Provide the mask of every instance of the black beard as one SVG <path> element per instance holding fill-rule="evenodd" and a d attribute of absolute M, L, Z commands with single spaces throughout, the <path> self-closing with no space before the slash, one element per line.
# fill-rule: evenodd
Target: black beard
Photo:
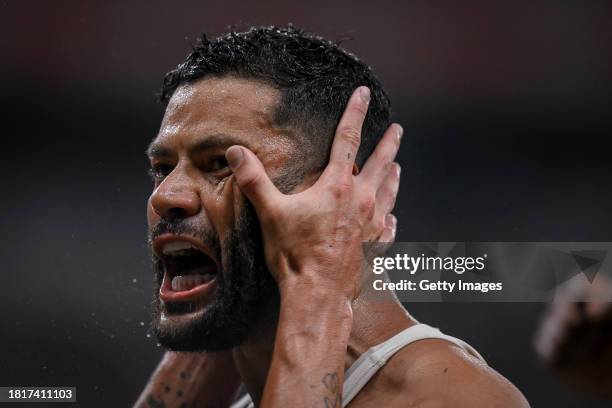
<path fill-rule="evenodd" d="M 217 351 L 226 350 L 243 344 L 252 333 L 254 328 L 261 323 L 272 324 L 276 321 L 274 310 L 278 310 L 279 296 L 278 288 L 266 266 L 260 226 L 254 209 L 250 203 L 246 202 L 245 207 L 235 227 L 224 242 L 226 250 L 222 252 L 217 238 L 214 233 L 198 230 L 188 225 L 182 220 L 163 220 L 149 232 L 150 243 L 156 236 L 167 232 L 188 234 L 198 238 L 209 245 L 215 252 L 216 258 L 222 265 L 216 276 L 217 286 L 211 303 L 206 306 L 202 316 L 181 324 L 173 324 L 168 327 L 160 324 L 161 309 L 170 314 L 189 312 L 193 305 L 189 303 L 166 303 L 163 307 L 158 295 L 164 271 L 160 260 L 154 258 L 157 288 L 154 294 L 154 310 L 152 326 L 160 344 L 168 349 L 180 351 Z"/>

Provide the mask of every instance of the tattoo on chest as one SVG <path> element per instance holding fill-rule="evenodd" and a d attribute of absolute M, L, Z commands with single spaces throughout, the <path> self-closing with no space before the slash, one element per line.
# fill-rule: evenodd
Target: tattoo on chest
<path fill-rule="evenodd" d="M 159 397 L 152 394 L 149 394 L 146 400 L 147 408 L 166 408 L 168 403 L 168 406 L 182 408 L 195 407 L 197 403 L 195 400 L 190 402 L 188 401 L 189 397 L 185 393 L 182 386 L 185 386 L 191 377 L 191 373 L 185 370 L 180 372 L 180 380 L 176 379 L 177 381 L 165 383 L 163 385 L 163 394 L 165 395 Z M 176 397 L 171 393 L 174 387 Z"/>
<path fill-rule="evenodd" d="M 339 375 L 335 372 L 326 374 L 323 378 L 322 382 L 326 390 L 326 394 L 323 398 L 324 408 L 342 408 L 342 396 L 340 392 Z"/>
<path fill-rule="evenodd" d="M 154 408 L 165 408 L 166 406 L 163 400 L 157 400 L 154 396 L 150 394 L 147 399 L 147 404 L 148 402 L 149 407 Z"/>

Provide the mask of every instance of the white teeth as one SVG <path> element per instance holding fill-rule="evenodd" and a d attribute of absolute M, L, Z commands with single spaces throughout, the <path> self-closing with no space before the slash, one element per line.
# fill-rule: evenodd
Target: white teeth
<path fill-rule="evenodd" d="M 171 285 L 173 291 L 185 291 L 193 288 L 204 283 L 210 282 L 213 278 L 212 274 L 199 274 L 195 275 L 188 275 L 176 276 L 172 278 Z"/>
<path fill-rule="evenodd" d="M 186 241 L 182 241 L 178 240 L 180 241 L 172 241 L 167 243 L 162 247 L 162 251 L 165 255 L 178 251 L 192 248 L 197 249 L 195 246 L 190 243 Z"/>

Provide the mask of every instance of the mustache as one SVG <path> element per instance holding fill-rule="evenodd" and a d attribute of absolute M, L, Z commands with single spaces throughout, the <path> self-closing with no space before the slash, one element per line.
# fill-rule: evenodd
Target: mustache
<path fill-rule="evenodd" d="M 174 218 L 170 219 L 166 218 L 162 218 L 157 224 L 149 228 L 148 235 L 148 240 L 149 248 L 152 248 L 153 241 L 158 237 L 165 234 L 184 235 L 193 237 L 200 241 L 211 249 L 219 261 L 220 259 L 220 240 L 216 232 L 209 227 L 201 228 L 203 227 L 196 226 L 180 218 Z"/>

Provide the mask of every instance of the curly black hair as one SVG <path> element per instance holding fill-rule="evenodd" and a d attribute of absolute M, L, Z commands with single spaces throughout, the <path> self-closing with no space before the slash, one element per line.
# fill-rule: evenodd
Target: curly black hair
<path fill-rule="evenodd" d="M 362 142 L 355 162 L 361 167 L 390 124 L 390 101 L 384 89 L 371 68 L 335 43 L 290 25 L 284 27 L 253 27 L 245 32 L 231 31 L 213 40 L 202 34 L 186 58 L 178 67 L 165 75 L 160 98 L 165 105 L 179 86 L 206 77 L 234 76 L 262 81 L 280 92 L 281 100 L 275 112 L 276 125 L 294 128 L 300 137 L 301 155 L 304 172 L 320 170 L 327 164 L 335 129 L 351 94 L 358 86 L 365 85 L 371 89 L 371 101 L 362 132 Z"/>

